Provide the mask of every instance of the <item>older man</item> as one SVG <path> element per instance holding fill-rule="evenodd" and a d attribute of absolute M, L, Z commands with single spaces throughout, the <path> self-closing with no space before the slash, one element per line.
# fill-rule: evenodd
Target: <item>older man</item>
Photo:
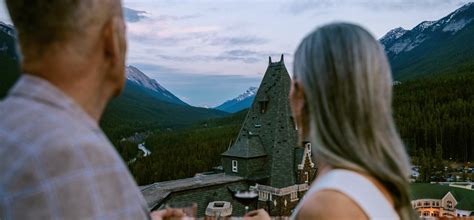
<path fill-rule="evenodd" d="M 98 121 L 109 99 L 119 94 L 124 86 L 124 63 L 126 50 L 125 27 L 120 0 L 6 0 L 7 6 L 18 34 L 22 56 L 21 68 L 24 73 L 4 101 L 0 103 L 0 219 L 148 219 L 149 215 L 145 202 L 126 166 L 98 126 Z"/>

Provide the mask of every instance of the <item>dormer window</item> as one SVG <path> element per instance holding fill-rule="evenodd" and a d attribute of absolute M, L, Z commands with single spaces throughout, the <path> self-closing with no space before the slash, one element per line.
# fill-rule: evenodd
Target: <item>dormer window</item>
<path fill-rule="evenodd" d="M 306 142 L 308 143 L 305 143 L 306 148 L 308 149 L 308 153 L 311 154 L 312 148 L 312 146 L 310 142 Z"/>
<path fill-rule="evenodd" d="M 232 172 L 237 173 L 238 171 L 238 161 L 236 160 L 232 160 Z"/>
<path fill-rule="evenodd" d="M 262 100 L 264 101 L 259 101 L 260 109 L 261 114 L 263 114 L 267 111 L 268 105 L 268 101 L 266 100 Z"/>

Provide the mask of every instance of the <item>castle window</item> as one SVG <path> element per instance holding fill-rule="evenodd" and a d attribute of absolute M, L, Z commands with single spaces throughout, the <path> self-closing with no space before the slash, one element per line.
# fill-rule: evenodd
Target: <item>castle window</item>
<path fill-rule="evenodd" d="M 232 160 L 232 172 L 237 173 L 238 171 L 238 161 L 236 160 Z"/>
<path fill-rule="evenodd" d="M 290 196 L 291 201 L 295 201 L 298 200 L 297 192 L 295 191 L 296 192 L 292 192 Z"/>
<path fill-rule="evenodd" d="M 309 183 L 309 173 L 307 172 L 304 173 L 305 177 L 305 183 Z"/>
<path fill-rule="evenodd" d="M 267 192 L 259 192 L 259 200 L 262 201 L 268 201 L 269 199 L 269 193 Z"/>
<path fill-rule="evenodd" d="M 262 101 L 259 101 L 260 109 L 261 114 L 263 114 L 267 111 L 268 105 L 268 101 L 266 100 Z"/>
<path fill-rule="evenodd" d="M 447 201 L 447 207 L 448 209 L 452 209 L 453 208 L 453 204 L 452 201 Z"/>
<path fill-rule="evenodd" d="M 295 122 L 293 117 L 290 117 L 290 120 L 295 130 L 298 130 L 298 128 Z"/>

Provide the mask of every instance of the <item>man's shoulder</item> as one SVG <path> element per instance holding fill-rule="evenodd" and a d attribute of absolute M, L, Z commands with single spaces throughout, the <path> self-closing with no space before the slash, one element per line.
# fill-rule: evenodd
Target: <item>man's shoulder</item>
<path fill-rule="evenodd" d="M 0 104 L 0 111 L 3 115 L 0 119 L 0 139 L 4 140 L 0 148 L 0 156 L 7 159 L 2 162 L 2 169 L 17 169 L 12 167 L 18 160 L 31 160 L 33 157 L 40 166 L 51 167 L 53 173 L 57 171 L 72 169 L 81 169 L 80 163 L 89 166 L 101 166 L 105 164 L 120 164 L 121 160 L 111 144 L 100 130 L 94 130 L 78 122 L 77 119 L 60 110 L 46 106 L 34 106 L 39 104 L 31 102 L 32 106 L 26 106 L 22 101 L 8 100 Z"/>
<path fill-rule="evenodd" d="M 75 142 L 79 142 L 96 137 L 93 130 L 83 125 L 81 121 L 71 115 L 69 112 L 40 103 L 22 99 L 8 98 L 0 104 L 0 112 L 2 116 L 0 119 L 0 138 L 10 140 L 16 143 L 27 143 L 33 145 L 40 144 L 44 142 L 49 144 L 59 142 L 63 144 L 70 141 Z"/>
<path fill-rule="evenodd" d="M 91 167 L 99 167 L 119 164 L 123 163 L 111 143 L 102 135 L 86 129 L 75 128 L 71 126 L 56 124 L 45 118 L 32 121 L 31 124 L 17 127 L 9 131 L 9 128 L 0 123 L 0 138 L 4 140 L 0 150 L 0 157 L 9 159 L 2 160 L 2 169 L 16 169 L 12 165 L 20 161 L 29 162 L 36 162 L 36 165 L 27 166 L 23 166 L 26 170 L 35 166 L 40 166 L 46 171 L 50 170 L 53 177 L 58 172 L 71 170 L 82 169 L 86 166 Z"/>
<path fill-rule="evenodd" d="M 43 201 L 38 207 L 46 207 L 46 213 L 49 202 L 48 195 L 56 195 L 54 203 L 59 206 L 59 216 L 66 218 L 89 218 L 96 215 L 111 216 L 124 210 L 142 218 L 146 218 L 146 206 L 136 185 L 120 157 L 113 147 L 104 136 L 88 130 L 53 122 L 39 113 L 36 118 L 28 124 L 25 131 L 17 130 L 16 139 L 21 141 L 16 142 L 11 137 L 9 143 L 0 145 L 0 156 L 5 159 L 0 160 L 0 187 L 5 195 L 12 199 L 11 203 L 20 204 L 39 199 Z M 0 138 L 6 137 L 4 124 L 0 122 Z M 36 134 L 30 134 L 26 130 L 35 126 L 31 131 Z M 123 208 L 126 201 L 132 203 Z M 42 123 L 50 123 L 42 127 Z M 68 122 L 67 116 L 63 122 Z M 24 135 L 25 139 L 20 138 Z"/>

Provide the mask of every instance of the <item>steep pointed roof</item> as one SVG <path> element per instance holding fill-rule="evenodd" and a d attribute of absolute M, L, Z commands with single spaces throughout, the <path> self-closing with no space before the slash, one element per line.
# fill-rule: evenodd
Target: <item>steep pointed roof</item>
<path fill-rule="evenodd" d="M 291 82 L 290 77 L 284 63 L 284 56 L 282 55 L 280 62 L 272 62 L 271 56 L 269 59 L 269 64 L 254 101 L 240 131 L 236 141 L 222 156 L 226 157 L 253 158 L 259 156 L 267 156 L 265 167 L 265 171 L 269 177 L 268 185 L 279 188 L 290 186 L 295 184 L 294 158 L 297 136 L 288 100 Z"/>

